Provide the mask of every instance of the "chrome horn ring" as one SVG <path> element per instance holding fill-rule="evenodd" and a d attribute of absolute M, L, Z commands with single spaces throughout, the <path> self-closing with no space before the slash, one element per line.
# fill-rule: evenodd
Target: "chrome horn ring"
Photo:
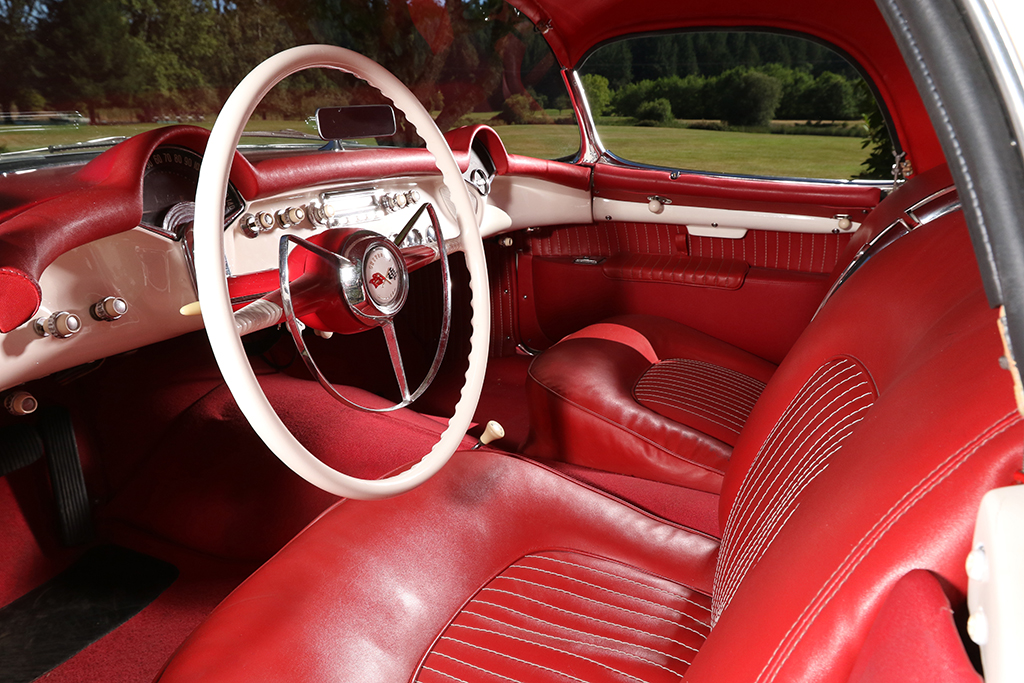
<path fill-rule="evenodd" d="M 329 395 L 343 404 L 365 412 L 390 412 L 407 406 L 423 395 L 439 371 L 449 340 L 451 324 L 451 279 L 447 255 L 435 211 L 429 203 L 425 205 L 438 249 L 441 268 L 443 302 L 441 328 L 435 355 L 425 376 L 416 390 L 410 392 L 393 319 L 404 305 L 409 289 L 408 271 L 398 246 L 374 233 L 363 231 L 354 233 L 339 254 L 293 235 L 282 235 L 279 245 L 279 264 L 280 286 L 287 327 L 299 353 L 307 368 Z M 375 408 L 362 405 L 342 395 L 320 370 L 302 336 L 303 327 L 296 314 L 289 268 L 290 242 L 327 262 L 331 272 L 338 274 L 337 290 L 340 298 L 355 318 L 382 329 L 393 369 L 402 397 L 401 401 L 389 407 Z"/>

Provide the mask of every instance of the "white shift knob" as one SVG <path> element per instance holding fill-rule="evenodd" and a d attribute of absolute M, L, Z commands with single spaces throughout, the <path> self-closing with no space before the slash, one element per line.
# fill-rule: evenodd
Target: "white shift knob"
<path fill-rule="evenodd" d="M 480 445 L 486 445 L 505 436 L 505 432 L 502 426 L 496 421 L 492 420 L 487 422 L 485 429 L 479 440 Z"/>

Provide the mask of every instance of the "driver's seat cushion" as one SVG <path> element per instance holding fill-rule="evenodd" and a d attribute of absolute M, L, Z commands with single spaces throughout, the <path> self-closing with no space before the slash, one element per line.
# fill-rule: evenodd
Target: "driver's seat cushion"
<path fill-rule="evenodd" d="M 574 551 L 552 550 L 524 556 L 491 580 L 463 607 L 426 656 L 416 680 L 426 682 L 476 679 L 482 674 L 524 681 L 566 676 L 595 681 L 610 675 L 635 676 L 644 681 L 675 680 L 682 676 L 710 631 L 710 602 L 706 596 L 680 584 L 653 575 L 626 564 Z"/>
<path fill-rule="evenodd" d="M 530 461 L 480 450 L 457 453 L 441 472 L 419 488 L 387 502 L 344 501 L 333 507 L 227 598 L 187 640 L 158 680 L 165 681 L 359 681 L 364 682 L 505 680 L 534 681 L 611 680 L 678 681 L 709 633 L 710 593 L 719 542 L 712 537 L 668 523 Z"/>
<path fill-rule="evenodd" d="M 532 458 L 568 461 L 577 465 L 671 483 L 713 493 L 719 492 L 732 449 L 753 407 L 777 366 L 737 347 L 676 322 L 655 316 L 630 315 L 615 317 L 573 333 L 535 359 L 530 367 L 527 381 L 530 433 L 520 452 Z"/>

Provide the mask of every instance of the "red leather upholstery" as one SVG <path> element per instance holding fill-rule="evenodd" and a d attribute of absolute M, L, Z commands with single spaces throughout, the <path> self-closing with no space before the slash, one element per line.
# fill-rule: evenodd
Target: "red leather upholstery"
<path fill-rule="evenodd" d="M 677 680 L 705 636 L 717 540 L 659 520 L 536 464 L 486 451 L 458 452 L 442 472 L 417 490 L 385 502 L 346 501 L 331 509 L 225 600 L 183 646 L 159 681 L 359 681 L 363 683 L 445 679 L 424 668 L 452 672 L 466 668 L 444 655 L 484 668 L 526 667 L 531 673 L 517 680 L 566 681 L 552 671 L 569 670 L 584 680 L 608 680 L 608 671 L 584 657 L 644 679 Z M 483 650 L 521 652 L 527 660 L 527 645 L 508 636 L 523 637 L 527 622 L 541 644 L 529 646 L 533 667 Z M 510 636 L 470 630 L 499 612 L 506 623 L 486 627 Z M 580 670 L 604 671 L 604 678 L 579 676 Z M 479 672 L 459 677 L 463 680 L 482 680 Z"/>
<path fill-rule="evenodd" d="M 734 443 L 752 409 L 765 386 L 764 382 L 727 368 L 697 360 L 685 359 L 670 359 L 655 364 L 642 375 L 634 389 L 634 396 L 639 403 L 678 422 L 690 425 L 727 443 Z"/>
<path fill-rule="evenodd" d="M 920 174 L 916 175 L 890 195 L 874 209 L 856 232 L 852 235 L 829 278 L 830 288 L 840 277 L 849 263 L 853 262 L 863 248 L 896 221 L 903 220 L 912 227 L 917 221 L 907 214 L 907 210 L 936 193 L 953 186 L 953 181 L 948 166 L 942 165 Z"/>
<path fill-rule="evenodd" d="M 618 676 L 639 678 L 644 681 L 676 681 L 685 672 L 710 630 L 708 597 L 685 586 L 652 575 L 625 564 L 576 552 L 558 550 L 532 554 L 519 559 L 484 586 L 460 611 L 426 656 L 416 680 L 425 682 L 476 679 L 482 674 L 525 680 L 579 678 L 589 681 Z"/>
<path fill-rule="evenodd" d="M 714 338 L 668 320 L 650 316 L 622 316 L 573 334 L 531 363 L 527 385 L 531 430 L 521 452 L 527 455 L 668 482 L 710 492 L 718 492 L 731 448 L 755 399 L 776 368 L 772 364 Z M 687 371 L 682 371 L 677 359 L 692 361 Z M 688 393 L 685 405 L 671 399 Z"/>
<path fill-rule="evenodd" d="M 1002 352 L 993 311 L 988 308 L 961 215 L 952 214 L 910 234 L 873 259 L 837 293 L 805 333 L 764 392 L 734 450 L 720 500 L 724 527 L 722 554 L 716 574 L 715 605 L 721 616 L 687 676 L 691 681 L 845 680 L 877 610 L 897 579 L 912 568 L 929 568 L 961 595 L 967 592 L 964 559 L 969 547 L 976 509 L 985 490 L 1011 482 L 1022 432 L 1010 390 L 1009 376 L 995 363 Z M 878 396 L 838 449 L 822 458 L 811 445 L 814 437 L 786 452 L 770 448 L 771 439 L 784 426 L 783 417 L 816 372 L 839 356 L 856 360 L 872 380 Z M 807 483 L 793 473 L 798 468 L 814 468 Z M 744 525 L 750 511 L 763 523 Z M 734 657 L 738 643 L 743 643 L 744 658 Z M 743 574 L 735 589 L 727 577 Z"/>
<path fill-rule="evenodd" d="M 742 285 L 749 267 L 745 261 L 687 257 L 657 256 L 642 254 L 621 254 L 610 259 L 603 264 L 604 274 L 612 279 L 673 282 L 696 286 L 737 289 Z"/>
<path fill-rule="evenodd" d="M 1002 352 L 992 310 L 987 307 L 961 214 L 952 214 L 910 234 L 873 259 L 831 300 L 772 378 L 738 439 L 719 508 L 725 529 L 720 554 L 715 540 L 657 520 L 531 463 L 493 453 L 458 454 L 440 476 L 399 499 L 375 503 L 344 502 L 331 509 L 229 597 L 192 636 L 166 670 L 162 681 L 359 680 L 489 680 L 474 665 L 516 680 L 616 680 L 668 678 L 682 671 L 685 646 L 700 648 L 685 671 L 686 681 L 724 683 L 759 681 L 847 681 L 870 665 L 860 654 L 885 602 L 912 568 L 931 571 L 958 601 L 966 590 L 965 562 L 978 503 L 988 489 L 1012 482 L 1023 435 L 1008 376 L 995 361 Z M 597 640 L 604 632 L 571 635 L 564 627 L 584 631 L 585 617 L 600 617 L 605 627 L 628 626 L 620 646 Z M 654 648 L 662 631 L 639 621 L 664 614 L 675 609 L 673 643 Z M 713 625 L 702 645 L 696 626 L 711 594 Z M 483 602 L 505 615 L 494 628 L 477 626 L 487 618 L 498 619 Z M 578 600 L 594 608 L 580 618 L 581 613 Z M 919 630 L 906 637 L 927 638 L 933 634 Z M 874 647 L 863 656 L 887 656 Z"/>

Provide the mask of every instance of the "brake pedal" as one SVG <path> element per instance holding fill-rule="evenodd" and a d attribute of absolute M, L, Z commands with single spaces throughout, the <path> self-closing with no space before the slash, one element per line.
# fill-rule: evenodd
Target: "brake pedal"
<path fill-rule="evenodd" d="M 66 408 L 53 407 L 41 412 L 37 427 L 46 452 L 54 498 L 56 504 L 60 536 L 65 545 L 72 546 L 87 543 L 93 539 L 94 532 L 90 506 L 70 413 Z"/>

